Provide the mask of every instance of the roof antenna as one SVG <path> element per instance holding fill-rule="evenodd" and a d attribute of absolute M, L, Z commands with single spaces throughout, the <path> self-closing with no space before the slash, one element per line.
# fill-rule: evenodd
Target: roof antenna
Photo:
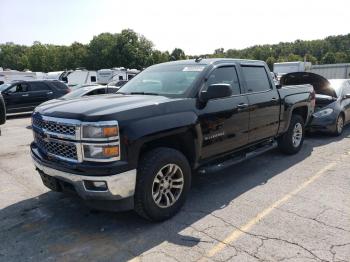
<path fill-rule="evenodd" d="M 197 57 L 195 60 L 196 63 L 200 62 L 202 59 L 202 57 Z"/>

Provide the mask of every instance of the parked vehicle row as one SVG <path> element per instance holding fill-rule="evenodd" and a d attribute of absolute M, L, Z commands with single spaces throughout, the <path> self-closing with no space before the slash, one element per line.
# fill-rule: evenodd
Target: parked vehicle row
<path fill-rule="evenodd" d="M 57 101 L 37 107 L 32 116 L 34 141 L 31 145 L 31 156 L 44 184 L 53 191 L 67 191 L 74 192 L 94 208 L 112 210 L 135 209 L 141 216 L 154 221 L 164 220 L 174 215 L 184 203 L 190 188 L 192 174 L 210 172 L 260 154 L 278 145 L 281 151 L 287 154 L 295 154 L 301 149 L 304 139 L 305 127 L 314 112 L 315 97 L 312 85 L 275 86 L 266 64 L 260 61 L 227 59 L 198 59 L 165 63 L 149 67 L 123 86 L 115 95 L 105 96 L 93 96 L 72 101 Z"/>
<path fill-rule="evenodd" d="M 311 122 L 308 127 L 309 131 L 317 131 L 330 133 L 336 135 L 340 135 L 343 131 L 344 126 L 350 122 L 350 79 L 332 79 L 328 80 L 317 74 L 306 72 L 296 72 L 294 73 L 286 74 L 281 79 L 281 85 L 302 84 L 308 83 L 313 85 L 316 95 L 315 113 L 314 114 Z"/>
<path fill-rule="evenodd" d="M 6 105 L 6 109 L 8 113 L 12 113 L 25 112 L 33 111 L 35 107 L 42 103 L 51 99 L 57 98 L 67 94 L 70 90 L 67 86 L 59 81 L 41 80 L 43 81 L 18 81 L 6 84 L 0 85 L 0 91 L 4 99 Z"/>
<path fill-rule="evenodd" d="M 72 91 L 65 95 L 56 99 L 53 99 L 43 103 L 42 105 L 46 105 L 49 104 L 54 103 L 60 100 L 68 100 L 81 98 L 99 95 L 110 94 L 115 94 L 118 90 L 120 88 L 100 85 L 85 85 L 73 91 Z"/>
<path fill-rule="evenodd" d="M 31 71 L 22 72 L 14 70 L 8 70 L 4 71 L 0 69 L 0 85 L 10 83 L 14 81 L 22 81 L 45 80 L 55 80 L 60 81 L 66 83 L 69 87 L 73 87 L 78 86 L 89 84 L 101 84 L 105 85 L 111 82 L 117 83 L 121 81 L 122 83 L 127 81 L 131 79 L 141 71 L 134 69 L 128 69 L 121 67 L 122 68 L 103 69 L 96 71 L 82 69 L 59 71 L 50 72 L 46 73 L 38 72 L 29 72 Z"/>

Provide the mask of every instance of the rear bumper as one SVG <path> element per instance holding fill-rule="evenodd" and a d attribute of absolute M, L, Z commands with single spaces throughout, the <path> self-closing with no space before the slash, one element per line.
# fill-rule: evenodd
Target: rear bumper
<path fill-rule="evenodd" d="M 64 182 L 69 184 L 77 194 L 80 197 L 85 200 L 119 200 L 128 198 L 133 197 L 135 191 L 136 179 L 136 169 L 131 170 L 121 173 L 108 176 L 84 176 L 62 171 L 43 165 L 36 157 L 32 152 L 32 157 L 34 165 L 41 175 L 44 183 L 45 174 L 50 178 L 54 178 L 59 182 Z M 87 188 L 87 185 L 93 182 L 105 182 L 107 187 L 105 190 L 92 190 Z"/>

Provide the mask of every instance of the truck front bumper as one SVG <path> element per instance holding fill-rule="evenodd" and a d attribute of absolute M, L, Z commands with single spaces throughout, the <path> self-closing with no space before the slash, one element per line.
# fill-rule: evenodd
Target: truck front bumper
<path fill-rule="evenodd" d="M 136 179 L 136 169 L 131 170 L 121 173 L 108 176 L 87 176 L 79 175 L 62 171 L 43 165 L 39 159 L 32 153 L 33 162 L 36 168 L 39 172 L 44 183 L 48 187 L 55 190 L 48 185 L 49 181 L 50 181 L 53 187 L 57 184 L 58 188 L 66 187 L 76 192 L 78 196 L 85 200 L 91 200 L 95 201 L 102 200 L 120 200 L 134 197 L 133 196 L 135 191 Z M 101 187 L 94 187 L 95 182 L 103 186 Z M 62 191 L 61 189 L 56 191 Z"/>

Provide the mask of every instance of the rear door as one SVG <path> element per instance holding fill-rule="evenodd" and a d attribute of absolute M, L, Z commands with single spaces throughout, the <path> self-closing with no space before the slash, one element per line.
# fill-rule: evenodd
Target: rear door
<path fill-rule="evenodd" d="M 277 89 L 271 84 L 269 73 L 264 65 L 256 65 L 242 64 L 241 66 L 242 74 L 244 78 L 245 86 L 249 103 L 250 120 L 249 121 L 249 144 L 266 138 L 275 136 L 277 133 L 279 124 L 280 104 L 279 95 Z"/>
<path fill-rule="evenodd" d="M 209 100 L 204 108 L 199 113 L 199 117 L 202 133 L 202 159 L 205 159 L 216 156 L 220 154 L 232 151 L 247 144 L 248 140 L 248 125 L 249 121 L 248 102 L 247 97 L 243 94 L 237 72 L 236 64 L 227 64 L 215 68 L 209 75 L 205 84 L 207 86 L 214 84 L 223 83 L 230 84 L 232 88 L 232 95 L 231 97 Z"/>
<path fill-rule="evenodd" d="M 30 102 L 33 107 L 35 107 L 42 103 L 46 101 L 54 98 L 54 93 L 50 86 L 46 84 L 43 82 L 30 82 L 30 88 L 29 86 L 30 92 Z"/>
<path fill-rule="evenodd" d="M 7 110 L 9 113 L 14 112 L 20 112 L 29 111 L 31 110 L 30 99 L 29 88 L 28 84 L 24 82 L 20 82 L 13 85 L 3 92 L 3 96 L 6 106 Z"/>

